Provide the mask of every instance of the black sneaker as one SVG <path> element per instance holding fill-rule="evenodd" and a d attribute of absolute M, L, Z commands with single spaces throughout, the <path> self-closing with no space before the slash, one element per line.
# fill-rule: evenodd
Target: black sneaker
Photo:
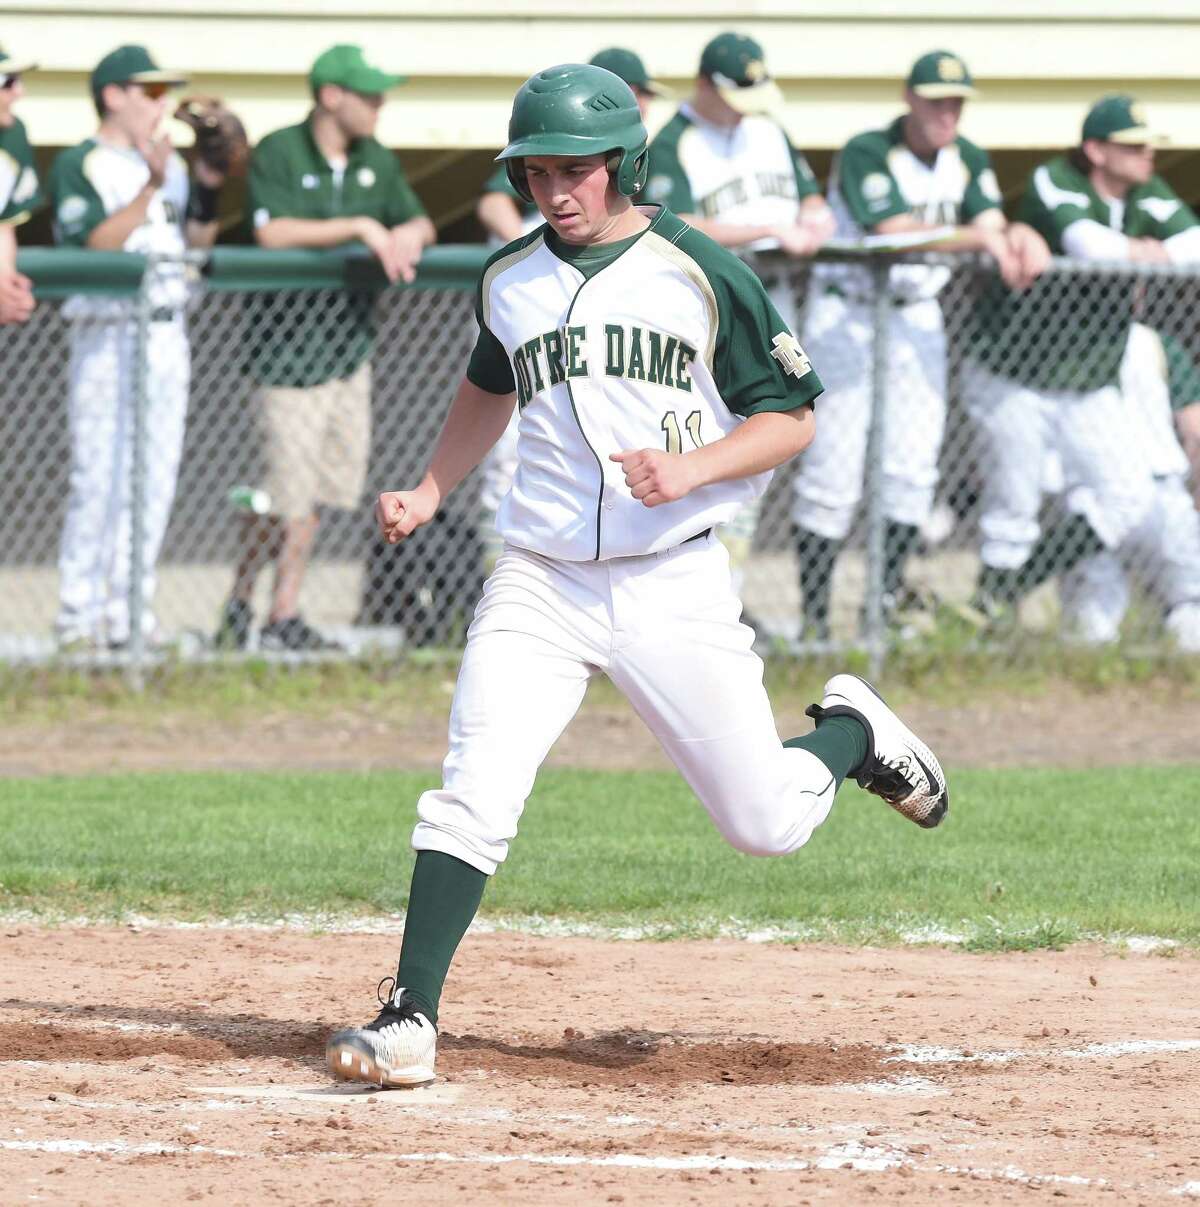
<path fill-rule="evenodd" d="M 253 622 L 253 612 L 249 603 L 236 598 L 231 598 L 226 602 L 221 621 L 215 634 L 213 643 L 215 649 L 229 651 L 246 649 Z"/>
<path fill-rule="evenodd" d="M 310 626 L 299 615 L 281 620 L 271 622 L 260 630 L 260 649 L 274 651 L 339 651 L 345 649 L 342 645 L 326 638 L 318 631 Z"/>

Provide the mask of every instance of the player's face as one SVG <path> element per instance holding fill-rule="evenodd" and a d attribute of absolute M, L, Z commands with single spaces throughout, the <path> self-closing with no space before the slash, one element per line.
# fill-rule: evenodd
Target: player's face
<path fill-rule="evenodd" d="M 575 244 L 586 244 L 599 241 L 611 226 L 617 215 L 613 212 L 618 196 L 610 181 L 605 154 L 583 157 L 553 156 L 528 157 L 524 161 L 527 181 L 536 205 L 551 227 L 564 241 Z"/>
<path fill-rule="evenodd" d="M 367 137 L 374 135 L 385 98 L 383 94 L 375 93 L 361 93 L 346 89 L 339 89 L 341 94 L 337 109 L 338 122 L 346 136 L 351 139 Z"/>
<path fill-rule="evenodd" d="M 25 93 L 20 75 L 6 75 L 0 72 L 0 128 L 6 128 L 14 124 L 15 118 L 12 109 L 14 104 Z"/>
<path fill-rule="evenodd" d="M 160 83 L 139 84 L 130 83 L 106 89 L 106 100 L 111 118 L 122 132 L 136 145 L 154 137 L 166 116 L 170 99 L 167 85 Z"/>
<path fill-rule="evenodd" d="M 1124 184 L 1134 186 L 1147 183 L 1153 174 L 1155 165 L 1155 148 L 1148 144 L 1126 144 L 1105 142 L 1100 144 L 1103 170 L 1112 178 Z"/>
<path fill-rule="evenodd" d="M 636 98 L 642 120 L 645 122 L 650 107 L 650 103 L 653 98 L 653 94 L 640 88 L 633 89 Z"/>
<path fill-rule="evenodd" d="M 921 142 L 934 149 L 940 149 L 953 143 L 957 135 L 964 102 L 962 97 L 952 97 L 932 99 L 919 96 L 910 91 L 908 97 L 912 118 L 916 125 Z"/>

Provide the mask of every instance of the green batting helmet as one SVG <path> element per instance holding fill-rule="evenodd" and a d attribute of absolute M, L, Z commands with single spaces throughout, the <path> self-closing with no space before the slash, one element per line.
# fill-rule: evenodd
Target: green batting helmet
<path fill-rule="evenodd" d="M 516 93 L 509 125 L 509 143 L 496 158 L 504 162 L 511 184 L 522 197 L 532 202 L 523 163 L 526 156 L 585 156 L 609 153 L 608 170 L 616 190 L 624 196 L 632 196 L 644 186 L 647 172 L 647 134 L 633 90 L 618 75 L 594 65 L 566 64 L 546 69 L 529 78 Z"/>

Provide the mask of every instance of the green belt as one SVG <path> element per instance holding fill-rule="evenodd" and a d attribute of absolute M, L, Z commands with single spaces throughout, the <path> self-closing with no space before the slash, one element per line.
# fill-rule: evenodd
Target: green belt
<path fill-rule="evenodd" d="M 181 315 L 181 310 L 170 307 L 155 307 L 150 312 L 149 317 L 149 321 L 154 322 L 171 322 Z"/>

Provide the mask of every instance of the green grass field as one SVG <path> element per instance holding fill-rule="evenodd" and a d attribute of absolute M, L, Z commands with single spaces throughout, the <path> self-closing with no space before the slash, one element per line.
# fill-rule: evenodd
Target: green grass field
<path fill-rule="evenodd" d="M 663 937 L 777 928 L 781 936 L 886 943 L 948 930 L 980 950 L 1060 945 L 1083 937 L 1147 934 L 1200 943 L 1200 832 L 1195 813 L 1200 766 L 1098 770 L 961 771 L 954 776 L 951 817 L 941 829 L 926 833 L 850 785 L 808 846 L 789 858 L 758 860 L 726 847 L 683 783 L 673 774 L 543 771 L 509 858 L 484 895 L 484 915 L 499 920 L 540 918 L 600 927 L 638 927 Z M 0 912 L 62 917 L 277 918 L 290 912 L 322 917 L 390 913 L 404 908 L 412 857 L 408 844 L 418 792 L 434 783 L 426 774 L 173 774 L 4 781 L 0 812 Z"/>

